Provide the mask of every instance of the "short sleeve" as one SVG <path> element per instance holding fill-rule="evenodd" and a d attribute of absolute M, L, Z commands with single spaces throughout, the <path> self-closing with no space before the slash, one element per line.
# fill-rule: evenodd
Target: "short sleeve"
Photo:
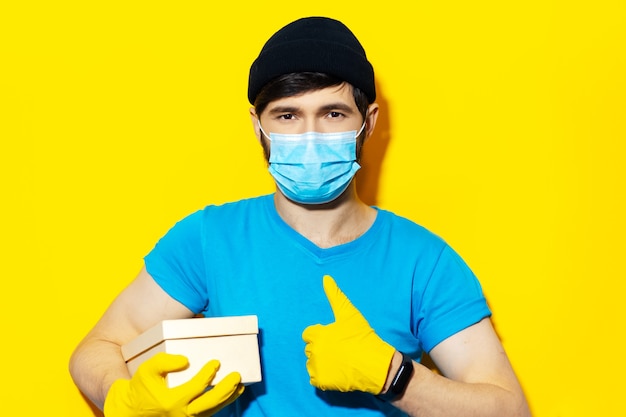
<path fill-rule="evenodd" d="M 443 340 L 491 315 L 479 281 L 467 265 L 455 251 L 447 245 L 445 245 L 432 271 L 431 275 L 422 291 L 421 302 L 418 308 L 418 336 L 425 351 L 428 352 Z"/>
<path fill-rule="evenodd" d="M 202 311 L 208 303 L 207 297 L 202 238 L 202 210 L 190 215 L 177 223 L 160 239 L 152 250 L 145 256 L 144 260 L 147 271 L 164 291 L 195 313 Z"/>

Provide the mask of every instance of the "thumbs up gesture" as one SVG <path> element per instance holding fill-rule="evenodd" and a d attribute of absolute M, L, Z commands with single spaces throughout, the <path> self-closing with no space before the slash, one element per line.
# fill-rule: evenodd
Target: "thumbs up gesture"
<path fill-rule="evenodd" d="M 327 325 L 316 324 L 305 328 L 302 337 L 306 344 L 305 353 L 308 359 L 307 366 L 311 384 L 322 390 L 351 391 L 362 391 L 377 395 L 382 391 L 395 349 L 380 338 L 374 331 L 366 320 L 339 288 L 332 277 L 326 275 L 323 279 L 323 286 L 336 321 Z"/>

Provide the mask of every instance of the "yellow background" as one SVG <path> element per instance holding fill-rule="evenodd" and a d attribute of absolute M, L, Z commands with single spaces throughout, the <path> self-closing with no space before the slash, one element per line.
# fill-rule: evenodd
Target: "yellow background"
<path fill-rule="evenodd" d="M 91 410 L 69 379 L 67 363 L 70 353 L 112 299 L 131 280 L 142 265 L 142 257 L 175 221 L 202 206 L 270 192 L 274 189 L 247 117 L 247 70 L 266 39 L 283 24 L 305 15 L 329 15 L 345 21 L 361 39 L 376 69 L 382 113 L 378 133 L 366 146 L 365 168 L 359 175 L 359 187 L 366 200 L 419 222 L 448 240 L 478 273 L 493 311 L 495 325 L 518 373 L 536 417 L 611 416 L 622 412 L 625 269 L 624 141 L 626 137 L 626 12 L 623 0 L 502 2 L 496 1 L 339 2 L 307 2 L 5 1 L 0 6 L 0 146 L 1 209 L 0 254 L 3 387 L 0 391 L 2 415 L 92 416 Z"/>

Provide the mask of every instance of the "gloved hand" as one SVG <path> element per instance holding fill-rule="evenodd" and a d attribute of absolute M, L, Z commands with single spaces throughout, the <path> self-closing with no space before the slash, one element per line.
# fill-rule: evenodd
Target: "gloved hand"
<path fill-rule="evenodd" d="M 378 395 L 383 390 L 395 349 L 380 338 L 362 315 L 338 287 L 332 277 L 326 275 L 323 279 L 323 286 L 335 317 L 335 322 L 327 325 L 316 324 L 305 329 L 302 336 L 306 343 L 305 352 L 308 359 L 307 366 L 311 384 L 323 390 L 352 391 L 362 391 Z"/>
<path fill-rule="evenodd" d="M 210 415 L 217 413 L 220 409 L 234 401 L 244 391 L 244 386 L 240 384 L 241 377 L 237 371 L 229 374 L 207 392 L 203 392 L 214 377 L 220 365 L 219 361 L 213 360 L 209 362 L 188 382 L 172 388 L 167 387 L 165 377 L 167 373 L 186 369 L 188 365 L 188 360 L 185 356 L 168 354 L 161 352 L 141 364 L 131 379 L 119 379 L 112 384 L 104 403 L 104 413 L 106 417 L 154 417 L 158 416 L 177 417 L 191 417 L 205 411 Z"/>

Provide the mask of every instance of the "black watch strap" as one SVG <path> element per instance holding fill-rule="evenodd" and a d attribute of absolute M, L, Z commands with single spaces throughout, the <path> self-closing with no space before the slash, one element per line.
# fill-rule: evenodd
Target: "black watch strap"
<path fill-rule="evenodd" d="M 411 357 L 406 354 L 402 353 L 402 362 L 399 369 L 395 375 L 389 388 L 384 394 L 377 395 L 378 398 L 384 401 L 390 401 L 403 394 L 413 373 L 413 362 Z"/>

